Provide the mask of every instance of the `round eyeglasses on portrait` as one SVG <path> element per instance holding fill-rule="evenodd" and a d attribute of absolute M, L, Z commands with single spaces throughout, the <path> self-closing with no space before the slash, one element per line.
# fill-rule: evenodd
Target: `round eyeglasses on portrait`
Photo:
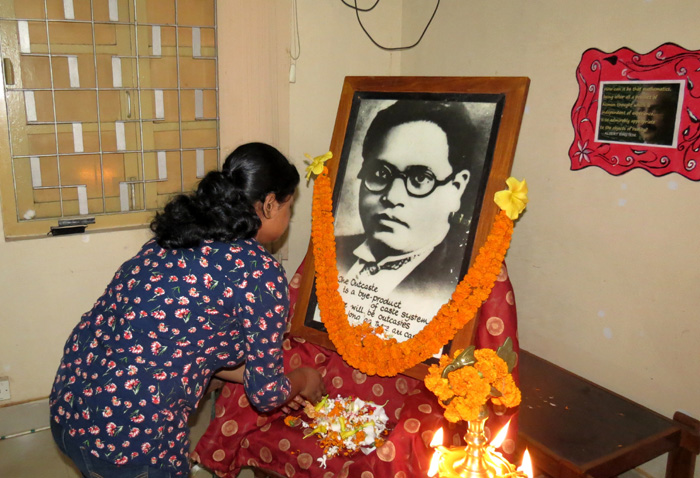
<path fill-rule="evenodd" d="M 409 166 L 403 172 L 389 164 L 383 163 L 370 165 L 364 164 L 358 176 L 362 181 L 363 186 L 369 191 L 375 193 L 385 193 L 397 178 L 401 178 L 409 196 L 419 198 L 428 196 L 438 187 L 446 184 L 453 180 L 456 175 L 455 171 L 446 178 L 442 180 L 438 180 L 430 169 L 425 166 Z"/>

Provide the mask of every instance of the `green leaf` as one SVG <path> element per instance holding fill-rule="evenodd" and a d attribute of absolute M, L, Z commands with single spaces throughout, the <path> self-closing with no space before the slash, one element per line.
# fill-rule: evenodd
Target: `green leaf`
<path fill-rule="evenodd" d="M 507 337 L 504 343 L 497 350 L 497 355 L 505 361 L 508 367 L 508 373 L 512 372 L 513 369 L 517 363 L 518 359 L 517 354 L 513 349 L 513 345 L 510 337 Z"/>

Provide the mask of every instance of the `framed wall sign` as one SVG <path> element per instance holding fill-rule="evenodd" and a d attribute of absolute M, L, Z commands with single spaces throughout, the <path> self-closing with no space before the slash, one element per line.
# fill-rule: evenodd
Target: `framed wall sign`
<path fill-rule="evenodd" d="M 368 322 L 400 341 L 409 339 L 419 332 L 448 300 L 468 268 L 474 251 L 483 244 L 497 209 L 492 199 L 495 192 L 504 188 L 512 163 L 529 81 L 524 78 L 349 77 L 345 80 L 331 145 L 335 160 L 329 163 L 334 180 L 333 199 L 338 277 L 348 319 L 353 324 Z M 323 346 L 333 348 L 323 325 L 324 312 L 318 309 L 314 291 L 314 268 L 310 245 L 291 332 Z M 473 322 L 453 340 L 452 346 L 463 347 L 472 341 Z M 417 367 L 409 373 L 421 377 L 426 368 Z"/>
<path fill-rule="evenodd" d="M 598 166 L 616 176 L 635 168 L 642 168 L 657 176 L 675 172 L 693 180 L 700 180 L 698 164 L 700 144 L 700 99 L 696 86 L 700 80 L 700 52 L 686 50 L 669 42 L 646 54 L 639 54 L 625 47 L 609 54 L 596 49 L 590 49 L 583 53 L 577 72 L 579 95 L 572 112 L 575 138 L 569 152 L 572 170 L 576 170 L 591 166 Z"/>

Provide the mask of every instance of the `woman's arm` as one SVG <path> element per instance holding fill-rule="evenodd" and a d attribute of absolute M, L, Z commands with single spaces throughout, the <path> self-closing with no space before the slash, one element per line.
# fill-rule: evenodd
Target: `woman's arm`
<path fill-rule="evenodd" d="M 322 397 L 327 393 L 321 375 L 317 370 L 306 367 L 302 367 L 286 374 L 291 384 L 291 393 L 285 405 L 295 410 L 299 409 L 301 404 L 307 399 L 313 403 L 320 401 Z M 215 373 L 215 377 L 210 384 L 210 389 L 219 389 L 225 384 L 216 379 L 237 383 L 243 383 L 245 364 L 243 364 L 234 369 L 224 369 Z"/>
<path fill-rule="evenodd" d="M 245 367 L 245 363 L 234 369 L 222 369 L 215 373 L 215 377 L 229 382 L 243 383 L 243 376 Z"/>

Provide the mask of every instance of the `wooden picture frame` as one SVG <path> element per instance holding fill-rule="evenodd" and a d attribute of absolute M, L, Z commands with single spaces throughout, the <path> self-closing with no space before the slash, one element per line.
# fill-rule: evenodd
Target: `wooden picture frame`
<path fill-rule="evenodd" d="M 530 80 L 523 77 L 345 77 L 330 149 L 334 159 L 327 163 L 334 190 L 333 200 L 341 293 L 346 301 L 351 320 L 369 320 L 400 340 L 414 336 L 448 299 L 485 241 L 498 209 L 493 200 L 494 193 L 507 187 L 505 183 L 510 174 Z M 320 320 L 314 292 L 314 261 L 311 243 L 307 253 L 291 330 L 292 334 L 329 349 L 335 349 Z M 476 320 L 472 320 L 442 351 L 462 348 L 473 342 Z M 416 378 L 424 377 L 430 360 L 403 373 Z M 387 250 L 392 251 L 385 260 L 370 261 L 366 253 L 376 256 Z"/>

